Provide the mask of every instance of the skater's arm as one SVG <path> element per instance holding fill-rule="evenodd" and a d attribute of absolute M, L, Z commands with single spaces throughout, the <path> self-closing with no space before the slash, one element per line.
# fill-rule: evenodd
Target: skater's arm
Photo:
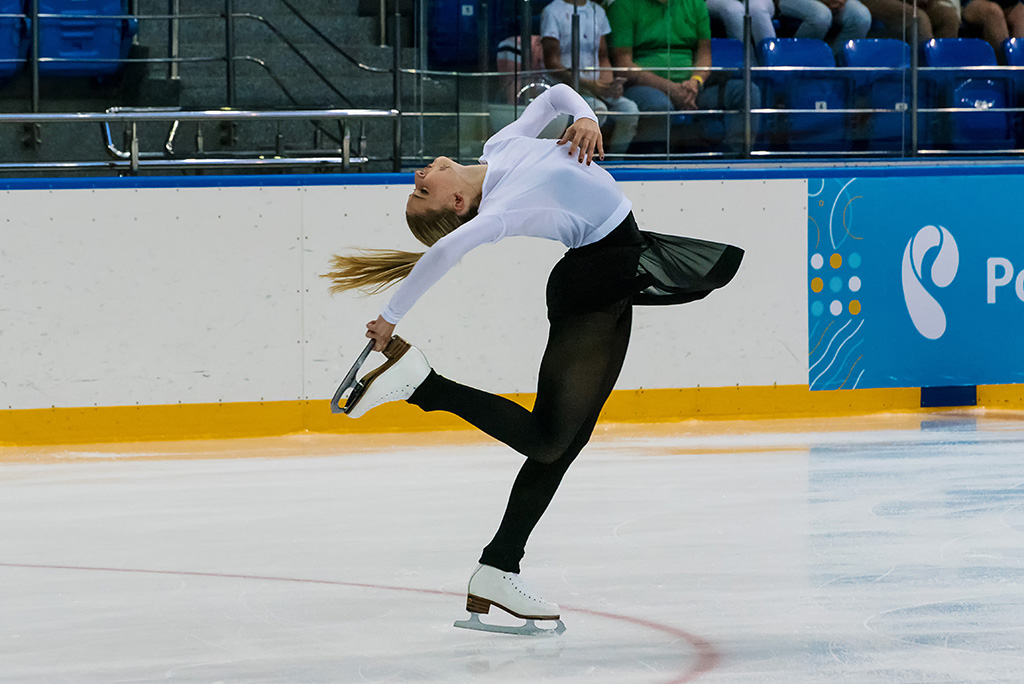
<path fill-rule="evenodd" d="M 498 241 L 504 236 L 504 223 L 500 217 L 488 215 L 481 215 L 469 221 L 439 240 L 424 253 L 381 313 L 383 320 L 395 326 L 426 291 L 432 286 L 466 254 L 480 245 Z"/>
<path fill-rule="evenodd" d="M 597 124 L 597 116 L 582 97 L 566 84 L 557 84 L 547 90 L 529 104 L 518 119 L 504 127 L 490 139 L 488 143 L 499 141 L 512 136 L 537 137 L 551 121 L 561 114 L 571 114 L 575 121 L 584 118 L 592 120 Z"/>

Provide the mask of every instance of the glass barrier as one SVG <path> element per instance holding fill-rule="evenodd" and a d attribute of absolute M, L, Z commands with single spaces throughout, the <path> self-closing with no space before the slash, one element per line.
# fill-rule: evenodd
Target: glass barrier
<path fill-rule="evenodd" d="M 904 4 L 904 15 L 885 23 L 870 15 L 874 0 L 839 2 L 817 38 L 808 38 L 817 16 L 788 2 L 778 3 L 782 16 L 757 17 L 755 3 L 735 0 L 619 0 L 615 3 L 509 0 L 428 0 L 417 13 L 417 38 L 430 37 L 419 49 L 420 67 L 406 70 L 406 76 L 452 95 L 448 101 L 414 110 L 402 106 L 407 132 L 403 162 L 408 165 L 443 154 L 467 160 L 478 155 L 486 138 L 514 117 L 543 90 L 560 81 L 575 86 L 597 112 L 604 131 L 607 159 L 621 162 L 830 157 L 846 159 L 932 155 L 1017 155 L 1023 150 L 1020 101 L 1024 96 L 1024 41 L 1010 40 L 992 45 L 976 36 L 936 38 L 942 16 Z M 562 121 L 544 133 L 556 137 Z"/>
<path fill-rule="evenodd" d="M 133 155 L 142 168 L 156 160 L 181 165 L 198 159 L 222 166 L 237 159 L 344 170 L 385 171 L 413 168 L 442 154 L 468 162 L 479 156 L 486 140 L 555 83 L 568 83 L 584 96 L 600 118 L 607 162 L 620 164 L 821 158 L 862 159 L 952 155 L 1007 156 L 1024 152 L 1021 114 L 1024 97 L 1024 39 L 982 40 L 984 30 L 955 15 L 954 37 L 938 37 L 951 23 L 944 0 L 931 0 L 926 11 L 904 2 L 901 16 L 882 21 L 870 13 L 882 0 L 493 0 L 361 0 L 358 10 L 339 10 L 337 33 L 307 6 L 290 0 L 267 0 L 258 16 L 233 0 L 196 4 L 170 0 L 97 0 L 87 16 L 75 0 L 75 15 L 64 14 L 59 0 L 0 0 L 0 31 L 8 48 L 0 51 L 0 110 L 9 115 L 0 138 L 0 171 L 46 170 L 78 153 L 97 168 L 120 169 Z M 184 111 L 253 111 L 254 119 L 146 123 L 132 113 L 176 107 Z M 112 112 L 127 132 L 118 141 L 108 122 L 85 125 L 72 112 Z M 260 121 L 259 111 L 310 111 L 308 119 Z M 558 138 L 567 121 L 555 120 L 542 135 Z M 340 31 L 347 21 L 380 30 Z M 340 117 L 342 110 L 363 110 L 366 115 Z M 62 110 L 67 116 L 42 117 Z"/>

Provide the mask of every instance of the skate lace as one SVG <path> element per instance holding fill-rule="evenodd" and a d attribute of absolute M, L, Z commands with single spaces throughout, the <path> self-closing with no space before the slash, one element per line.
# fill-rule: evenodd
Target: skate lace
<path fill-rule="evenodd" d="M 507 574 L 506 576 L 509 580 L 511 585 L 519 594 L 532 601 L 548 603 L 545 599 L 528 590 L 518 575 L 512 574 Z"/>

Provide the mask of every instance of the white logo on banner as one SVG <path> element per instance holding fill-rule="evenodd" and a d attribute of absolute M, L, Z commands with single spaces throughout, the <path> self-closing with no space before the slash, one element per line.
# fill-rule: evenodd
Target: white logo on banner
<path fill-rule="evenodd" d="M 934 340 L 940 338 L 946 330 L 946 316 L 940 304 L 928 291 L 924 284 L 925 278 L 922 268 L 925 256 L 932 249 L 938 247 L 938 253 L 932 263 L 927 282 L 943 289 L 952 282 L 957 272 L 959 261 L 958 248 L 952 235 L 945 228 L 928 225 L 920 229 L 908 243 L 903 256 L 902 267 L 902 281 L 904 297 L 911 319 L 919 333 L 925 337 Z"/>

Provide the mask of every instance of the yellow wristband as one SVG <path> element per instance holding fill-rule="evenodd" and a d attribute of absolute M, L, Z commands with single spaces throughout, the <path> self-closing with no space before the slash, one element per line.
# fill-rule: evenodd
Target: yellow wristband
<path fill-rule="evenodd" d="M 696 80 L 701 88 L 704 86 L 704 78 L 699 75 L 695 74 L 694 74 L 689 78 L 692 80 Z"/>

